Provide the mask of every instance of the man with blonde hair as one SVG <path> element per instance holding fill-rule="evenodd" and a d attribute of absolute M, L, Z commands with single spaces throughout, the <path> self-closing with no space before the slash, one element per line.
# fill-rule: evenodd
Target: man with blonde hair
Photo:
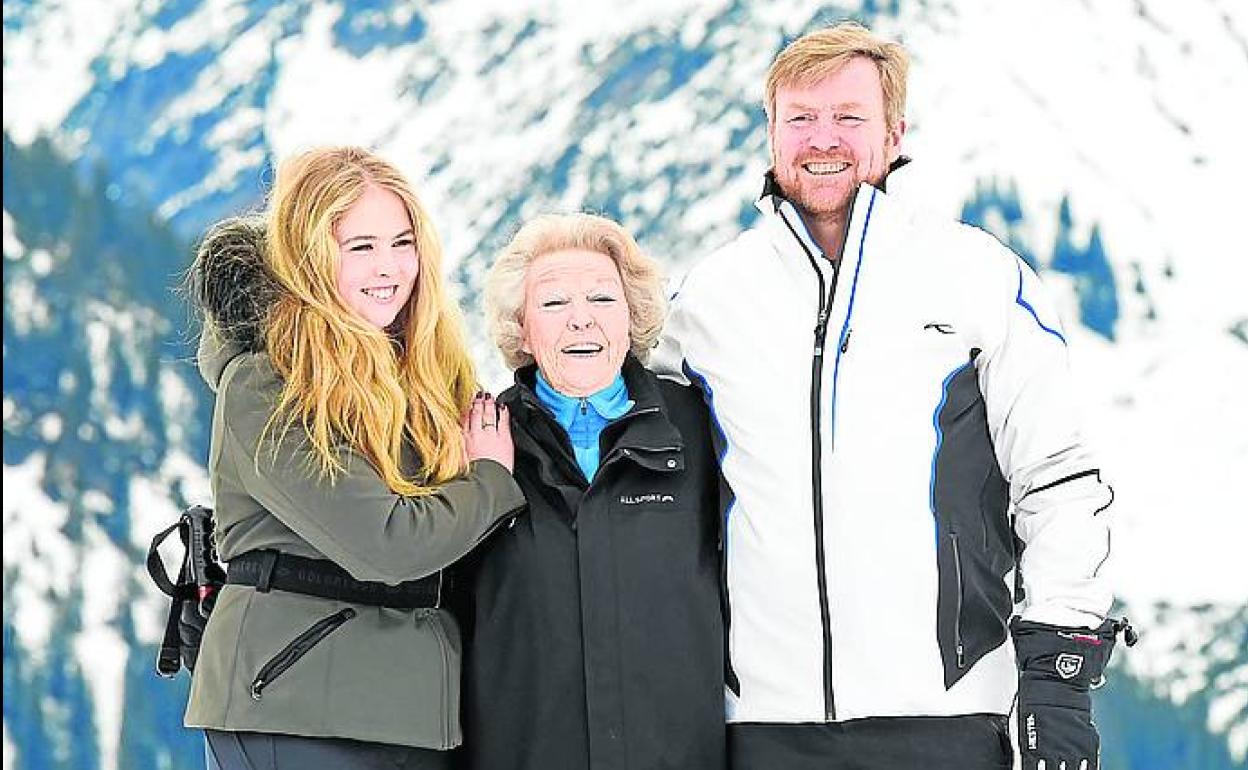
<path fill-rule="evenodd" d="M 902 47 L 848 21 L 804 36 L 781 51 L 767 75 L 765 100 L 772 165 L 759 203 L 759 223 L 693 267 L 674 299 L 654 367 L 700 384 L 720 430 L 721 465 L 736 498 L 727 516 L 725 552 L 730 629 L 726 702 L 733 770 L 829 768 L 1000 768 L 1012 765 L 1008 716 L 1017 700 L 1021 757 L 1025 769 L 1096 770 L 1100 748 L 1087 690 L 1099 679 L 1123 622 L 1106 617 L 1113 597 L 1100 570 L 1109 553 L 1108 509 L 1113 495 L 1080 437 L 1060 321 L 1036 274 L 1012 252 L 979 229 L 931 216 L 906 195 L 902 154 L 908 56 Z"/>

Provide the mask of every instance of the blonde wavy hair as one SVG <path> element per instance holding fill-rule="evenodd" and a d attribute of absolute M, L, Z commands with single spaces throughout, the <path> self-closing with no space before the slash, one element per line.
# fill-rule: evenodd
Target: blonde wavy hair
<path fill-rule="evenodd" d="M 267 429 L 288 430 L 297 423 L 305 430 L 322 474 L 332 480 L 344 470 L 343 446 L 359 451 L 375 468 L 389 489 L 398 494 L 418 497 L 467 470 L 467 463 L 460 421 L 476 389 L 476 375 L 466 347 L 460 312 L 443 287 L 440 243 L 430 221 L 408 182 L 394 166 L 367 150 L 354 147 L 322 147 L 280 163 L 270 199 L 266 261 L 281 290 L 263 328 L 266 349 L 284 385 Z M 412 222 L 419 262 L 417 287 L 388 330 L 375 328 L 348 307 L 337 290 L 340 251 L 335 236 L 335 226 L 370 185 L 392 192 L 403 201 Z M 411 441 L 423 465 L 418 478 L 405 477 L 400 458 L 405 441 Z"/>
<path fill-rule="evenodd" d="M 770 126 L 774 126 L 776 96 L 779 89 L 786 86 L 808 87 L 815 84 L 839 70 L 855 57 L 864 57 L 874 62 L 880 74 L 887 126 L 890 130 L 898 127 L 905 113 L 909 56 L 902 45 L 876 36 L 865 27 L 855 22 L 846 21 L 804 35 L 791 43 L 780 53 L 770 67 L 766 77 L 764 105 Z"/>
<path fill-rule="evenodd" d="M 496 259 L 487 276 L 485 287 L 485 307 L 491 336 L 509 367 L 516 369 L 534 362 L 533 356 L 523 351 L 525 283 L 529 267 L 541 255 L 564 250 L 582 250 L 601 253 L 611 258 L 619 271 L 630 316 L 630 350 L 642 363 L 646 362 L 661 333 L 666 310 L 662 271 L 657 262 L 645 255 L 631 235 L 618 223 L 600 216 L 585 213 L 544 214 L 525 223 Z"/>

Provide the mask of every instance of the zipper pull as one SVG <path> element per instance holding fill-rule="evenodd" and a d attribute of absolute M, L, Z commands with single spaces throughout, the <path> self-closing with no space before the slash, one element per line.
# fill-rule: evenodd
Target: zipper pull
<path fill-rule="evenodd" d="M 815 347 L 814 352 L 815 356 L 821 356 L 823 353 L 826 330 L 829 314 L 827 310 L 821 310 L 819 313 L 816 326 L 814 331 L 815 337 Z"/>
<path fill-rule="evenodd" d="M 958 642 L 956 645 L 956 663 L 958 668 L 961 669 L 965 667 L 965 650 L 962 642 Z"/>
<path fill-rule="evenodd" d="M 852 335 L 852 327 L 847 330 L 845 338 L 842 343 L 840 350 L 841 354 L 846 354 L 849 344 L 850 338 Z"/>
<path fill-rule="evenodd" d="M 587 415 L 588 408 L 587 399 L 584 397 L 580 399 L 580 409 L 582 416 Z"/>

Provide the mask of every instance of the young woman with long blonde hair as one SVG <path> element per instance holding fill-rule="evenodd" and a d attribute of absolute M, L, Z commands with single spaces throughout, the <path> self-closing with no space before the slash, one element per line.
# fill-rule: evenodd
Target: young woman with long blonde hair
<path fill-rule="evenodd" d="M 313 149 L 280 165 L 266 216 L 227 220 L 206 235 L 193 268 L 193 295 L 206 317 L 199 367 L 216 394 L 210 457 L 218 547 L 230 573 L 207 625 L 195 670 L 186 723 L 207 731 L 209 767 L 259 769 L 271 762 L 304 770 L 375 767 L 387 762 L 410 768 L 446 768 L 447 750 L 459 744 L 459 631 L 443 606 L 442 571 L 525 501 L 510 474 L 513 453 L 508 424 L 487 395 L 478 393 L 457 310 L 444 288 L 437 235 L 408 183 L 390 163 L 359 147 Z"/>

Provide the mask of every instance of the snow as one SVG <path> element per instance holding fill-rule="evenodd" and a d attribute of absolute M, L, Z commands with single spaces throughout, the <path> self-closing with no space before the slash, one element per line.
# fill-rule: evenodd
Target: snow
<path fill-rule="evenodd" d="M 115 768 L 125 694 L 124 677 L 129 647 L 113 625 L 121 609 L 124 595 L 117 587 L 125 584 L 133 568 L 128 555 L 119 551 L 93 520 L 85 527 L 80 569 L 75 572 L 80 576 L 83 593 L 82 629 L 73 643 L 81 670 L 89 673 L 86 678 L 95 708 L 95 720 L 100 738 L 101 767 Z"/>
<path fill-rule="evenodd" d="M 152 25 L 140 31 L 126 53 L 132 65 L 147 69 L 155 66 L 171 53 L 189 54 L 199 49 L 205 41 L 229 41 L 236 37 L 238 25 L 246 19 L 246 8 L 236 0 L 208 0 L 167 30 Z"/>
<path fill-rule="evenodd" d="M 184 425 L 192 419 L 195 407 L 195 397 L 178 370 L 186 368 L 165 364 L 161 368 L 158 374 L 158 385 L 157 390 L 163 413 L 169 426 L 168 439 L 176 445 L 180 445 L 187 439 Z"/>
<path fill-rule="evenodd" d="M 8 109 L 4 111 L 4 131 L 18 144 L 27 144 L 41 134 L 52 133 L 94 84 L 89 70 L 93 61 L 116 30 L 119 21 L 132 11 L 133 0 L 93 0 L 90 13 L 85 13 L 70 0 L 51 1 L 32 5 L 25 11 L 31 16 L 21 31 L 12 31 L 8 23 L 9 9 L 6 5 L 3 41 L 3 92 Z"/>
<path fill-rule="evenodd" d="M 281 65 L 281 72 L 270 106 L 269 138 L 277 155 L 286 156 L 319 144 L 372 144 L 378 127 L 398 124 L 406 118 L 407 106 L 395 96 L 402 91 L 400 83 L 410 52 L 399 49 L 378 48 L 359 60 L 332 46 L 332 27 L 341 15 L 341 8 L 321 5 L 308 12 L 301 36 L 279 43 L 277 58 Z"/>
<path fill-rule="evenodd" d="M 63 421 L 60 415 L 55 413 L 50 412 L 42 416 L 39 420 L 37 425 L 37 429 L 42 439 L 48 443 L 55 443 L 60 436 L 63 428 Z"/>
<path fill-rule="evenodd" d="M 1150 686 L 1159 697 L 1180 705 L 1198 693 L 1211 696 L 1206 725 L 1211 732 L 1226 734 L 1231 755 L 1237 762 L 1248 758 L 1248 722 L 1233 723 L 1248 696 L 1248 662 L 1243 661 L 1243 654 L 1234 624 L 1236 614 L 1242 612 L 1242 606 L 1232 604 L 1200 606 L 1194 611 L 1159 605 L 1142 604 L 1128 607 L 1132 623 L 1140 632 L 1139 641 L 1133 648 L 1116 651 L 1111 666 L 1129 671 L 1134 677 Z M 1219 668 L 1224 669 L 1215 677 L 1210 673 Z"/>
<path fill-rule="evenodd" d="M 14 329 L 19 334 L 27 334 L 34 330 L 46 329 L 51 321 L 50 308 L 38 291 L 36 284 L 29 274 L 14 270 L 5 285 L 5 303 L 10 309 L 10 315 Z"/>
<path fill-rule="evenodd" d="M 12 582 L 13 622 L 20 643 L 38 661 L 45 651 L 55 618 L 55 603 L 69 595 L 77 557 L 75 547 L 61 530 L 68 517 L 68 506 L 50 500 L 40 487 L 46 462 L 45 455 L 33 452 L 21 465 L 5 465 L 3 469 L 3 560 L 6 570 L 15 570 L 15 578 Z"/>
<path fill-rule="evenodd" d="M 1232 756 L 1238 761 L 1243 761 L 1248 755 L 1248 722 L 1241 721 L 1235 724 L 1234 719 L 1248 707 L 1248 668 L 1241 668 L 1227 676 L 1230 681 L 1220 685 L 1225 692 L 1211 704 L 1207 727 L 1214 733 L 1226 732 Z"/>
<path fill-rule="evenodd" d="M 1116 503 L 1115 553 L 1110 565 L 1122 596 L 1136 603 L 1155 599 L 1194 604 L 1206 601 L 1242 604 L 1248 593 L 1248 572 L 1241 567 L 1248 495 L 1242 483 L 1242 469 L 1248 466 L 1248 415 L 1243 396 L 1244 383 L 1248 383 L 1248 351 L 1230 335 L 1182 337 L 1167 333 L 1134 348 L 1134 355 L 1106 355 L 1098 361 L 1088 360 L 1085 370 L 1097 372 L 1091 387 L 1096 408 L 1087 410 L 1091 434 L 1101 448 L 1118 496 Z"/>
<path fill-rule="evenodd" d="M 6 259 L 14 260 L 18 259 L 25 253 L 26 249 L 16 235 L 16 227 L 13 219 L 6 208 L 3 212 L 3 253 Z"/>
<path fill-rule="evenodd" d="M 268 171 L 256 171 L 267 150 L 280 157 L 315 144 L 356 143 L 378 148 L 412 178 L 444 241 L 447 265 L 479 275 L 500 232 L 539 211 L 601 205 L 620 183 L 618 206 L 634 230 L 660 223 L 643 243 L 674 276 L 737 230 L 737 212 L 757 194 L 768 151 L 761 130 L 731 148 L 731 137 L 758 118 L 764 72 L 779 45 L 808 26 L 814 9 L 803 0 L 747 4 L 734 22 L 711 28 L 730 3 L 647 0 L 615 6 L 588 0 L 516 0 L 466 13 L 461 3 L 436 3 L 419 9 L 428 25 L 420 41 L 356 57 L 333 46 L 333 27 L 346 5 L 324 2 L 275 8 L 251 28 L 240 28 L 247 10 L 235 0 L 208 0 L 167 31 L 149 24 L 155 3 L 98 0 L 89 14 L 67 1 L 4 9 L 4 132 L 20 146 L 48 134 L 70 149 L 90 139 L 62 124 L 96 82 L 210 47 L 216 57 L 158 119 L 136 129 L 136 144 L 182 133 L 207 114 L 219 119 L 206 139 L 216 164 L 204 178 L 156 203 L 163 218 L 186 212 L 211 195 L 254 183 L 258 200 Z M 1248 538 L 1248 494 L 1241 478 L 1248 465 L 1248 346 L 1228 332 L 1248 318 L 1248 257 L 1243 248 L 1240 177 L 1248 167 L 1248 144 L 1241 137 L 1248 80 L 1248 6 L 1237 0 L 1186 3 L 1060 0 L 1038 5 L 962 0 L 955 3 L 902 3 L 900 19 L 880 19 L 877 31 L 901 35 L 913 56 L 905 151 L 916 159 L 908 182 L 936 208 L 954 217 L 979 183 L 1017 184 L 1030 247 L 1045 259 L 1057 238 L 1057 205 L 1068 198 L 1077 243 L 1098 227 L 1115 272 L 1122 312 L 1113 344 L 1077 324 L 1072 281 L 1050 272 L 1045 277 L 1065 312 L 1073 369 L 1080 383 L 1088 434 L 1116 491 L 1114 553 L 1107 566 L 1128 606 L 1217 604 L 1242 608 L 1248 589 L 1241 544 Z M 192 419 L 194 396 L 171 361 L 150 372 L 143 353 L 162 332 L 150 313 L 92 303 L 86 340 L 99 423 L 112 438 L 140 439 L 146 429 L 137 413 L 120 414 L 107 393 L 118 365 L 159 395 L 173 449 L 153 476 L 130 479 L 132 545 L 145 549 L 150 535 L 176 518 L 175 487 L 192 503 L 212 499 L 202 458 L 190 457 L 183 425 Z M 124 556 L 90 523 L 82 553 L 59 532 L 69 513 L 40 490 L 45 458 L 39 452 L 4 470 L 4 564 L 20 572 L 12 593 L 21 644 L 37 655 L 47 641 L 55 601 L 69 592 L 65 568 L 81 557 L 100 582 L 124 581 Z M 1231 723 L 1248 695 L 1248 671 L 1242 667 L 1210 683 L 1207 662 L 1193 665 L 1184 645 L 1209 634 L 1208 620 L 1171 614 L 1166 623 L 1142 621 L 1152 631 L 1126 661 L 1177 703 L 1210 686 L 1219 692 L 1208 719 L 1241 759 L 1248 753 L 1248 725 Z M 596 111 L 587 103 L 625 43 L 705 47 L 717 54 L 676 91 L 664 93 L 661 68 L 634 102 Z M 50 310 L 41 292 L 55 277 L 58 252 L 21 244 L 7 209 L 3 221 L 7 311 L 17 335 L 47 326 Z M 116 742 L 120 673 L 91 667 L 102 736 Z M 109 622 L 119 608 L 98 596 L 79 644 L 123 653 Z M 268 103 L 217 114 L 223 99 L 275 65 L 276 81 Z M 160 598 L 151 589 L 133 601 L 140 639 L 159 635 Z M 476 324 L 471 330 L 486 383 L 497 390 L 510 380 Z M 51 442 L 71 430 L 90 440 L 96 429 L 47 412 L 37 428 Z M 561 189 L 537 184 L 573 146 L 578 151 Z M 93 515 L 109 515 L 114 503 L 98 491 L 80 502 Z M 5 393 L 5 429 L 31 417 Z M 687 206 L 676 223 L 660 218 L 674 194 Z M 282 24 L 298 13 L 300 34 L 282 38 Z M 115 743 L 104 744 L 104 768 L 115 765 Z M 59 384 L 67 392 L 80 385 L 68 371 Z M 1133 292 L 1137 272 L 1148 296 Z M 5 769 L 12 762 L 5 731 Z"/>
<path fill-rule="evenodd" d="M 953 215 L 977 181 L 1017 182 L 1033 246 L 1043 255 L 1055 237 L 1057 202 L 1069 196 L 1078 234 L 1097 224 L 1121 282 L 1137 264 L 1160 321 L 1123 317 L 1118 345 L 1103 345 L 1084 333 L 1071 350 L 1087 387 L 1088 426 L 1117 482 L 1118 551 L 1113 565 L 1130 600 L 1242 601 L 1248 578 L 1230 566 L 1235 537 L 1208 538 L 1202 532 L 1246 533 L 1239 511 L 1248 507 L 1233 472 L 1248 460 L 1248 412 L 1235 386 L 1248 380 L 1245 348 L 1225 331 L 1245 314 L 1248 259 L 1217 259 L 1240 239 L 1232 202 L 1236 171 L 1248 167 L 1248 148 L 1230 115 L 1245 85 L 1244 6 L 1230 3 L 1194 5 L 1056 2 L 1042 7 L 968 0 L 955 4 L 903 4 L 900 20 L 881 19 L 879 29 L 898 31 L 913 52 L 907 148 L 931 202 Z M 359 59 L 333 47 L 330 30 L 344 11 L 338 4 L 315 3 L 303 18 L 301 35 L 275 41 L 284 10 L 243 31 L 238 4 L 213 0 L 166 31 L 123 19 L 136 10 L 126 2 L 102 3 L 91 16 L 54 3 L 30 10 L 22 33 L 5 31 L 5 90 L 21 108 L 5 112 L 5 129 L 19 144 L 55 130 L 90 84 L 92 56 L 119 51 L 116 67 L 151 67 L 172 52 L 191 53 L 208 41 L 227 41 L 199 81 L 146 130 L 156 136 L 215 108 L 220 97 L 278 59 L 278 82 L 266 109 L 241 108 L 217 125 L 209 140 L 221 153 L 215 173 L 160 208 L 168 217 L 253 170 L 262 151 L 242 146 L 259 130 L 278 156 L 325 141 L 377 145 L 410 174 L 439 220 L 450 266 L 467 259 L 481 260 L 479 223 L 496 220 L 505 203 L 562 153 L 561 137 L 579 136 L 581 153 L 560 200 L 525 202 L 522 216 L 544 207 L 572 207 L 600 192 L 586 164 L 600 156 L 620 165 L 625 179 L 655 177 L 668 167 L 702 161 L 704 184 L 663 258 L 675 276 L 700 252 L 722 241 L 736 209 L 753 194 L 765 156 L 743 155 L 739 174 L 721 173 L 713 159 L 727 151 L 728 133 L 744 124 L 744 111 L 722 111 L 724 89 L 756 110 L 763 72 L 777 44 L 810 20 L 799 1 L 749 9 L 742 24 L 709 31 L 724 3 L 696 6 L 653 0 L 603 13 L 598 4 L 572 1 L 503 3 L 490 14 L 466 14 L 446 3 L 426 8 L 427 36 L 409 47 L 378 48 Z M 637 29 L 690 46 L 708 42 L 725 51 L 670 97 L 617 112 L 609 122 L 585 126 L 583 104 L 609 54 Z M 101 399 L 109 381 L 109 346 L 134 335 L 143 322 L 101 307 L 88 335 Z M 31 279 L 15 275 L 6 286 L 19 333 L 47 324 L 47 311 Z M 670 191 L 653 183 L 624 195 L 621 205 L 642 223 L 662 208 Z M 132 418 L 116 414 L 104 422 L 111 434 L 136 435 Z M 436 76 L 444 83 L 417 101 L 406 84 Z M 5 212 L 5 254 L 22 254 Z M 1191 553 L 1182 570 L 1154 569 L 1177 553 Z M 53 257 L 29 258 L 36 275 L 47 274 Z M 538 29 L 519 44 L 513 39 L 530 19 Z M 427 170 L 450 150 L 445 171 L 430 177 Z M 482 70 L 482 63 L 515 47 L 499 65 Z M 1141 301 L 1120 285 L 1124 305 Z M 702 249 L 682 248 L 704 233 Z M 134 32 L 128 45 L 117 30 Z"/>

